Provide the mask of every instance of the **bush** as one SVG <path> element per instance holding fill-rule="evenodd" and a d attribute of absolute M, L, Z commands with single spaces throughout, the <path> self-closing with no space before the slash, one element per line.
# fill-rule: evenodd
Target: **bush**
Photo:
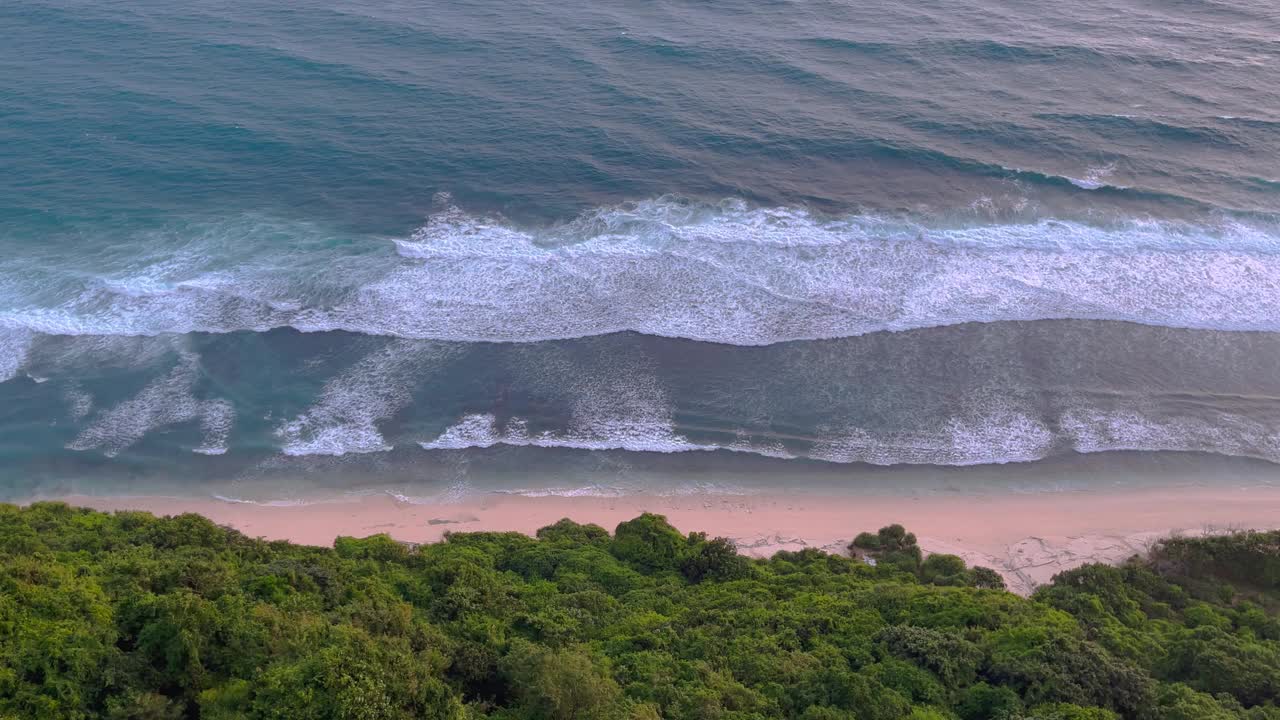
<path fill-rule="evenodd" d="M 692 547 L 686 551 L 680 567 L 682 574 L 691 582 L 699 582 L 705 579 L 728 581 L 749 577 L 751 570 L 750 562 L 738 553 L 735 544 L 724 538 L 716 538 L 708 541 L 698 536 L 690 536 Z"/>
<path fill-rule="evenodd" d="M 994 687 L 984 682 L 968 687 L 957 709 L 957 713 L 962 720 L 1018 720 L 1022 707 L 1022 703 L 1017 693 L 1007 687 Z"/>
<path fill-rule="evenodd" d="M 896 625 L 885 628 L 878 633 L 875 638 L 890 654 L 913 661 L 937 675 L 948 688 L 956 689 L 973 682 L 984 654 L 975 644 L 956 634 L 922 627 Z"/>
<path fill-rule="evenodd" d="M 875 551 L 882 549 L 880 538 L 877 534 L 866 532 L 862 532 L 856 536 L 849 547 L 850 550 L 858 549 Z"/>
<path fill-rule="evenodd" d="M 868 533 L 860 533 L 850 545 L 849 549 L 854 552 L 861 551 L 865 552 L 876 561 L 877 566 L 889 571 L 905 572 L 918 575 L 921 570 L 923 555 L 917 544 L 915 535 L 906 531 L 901 525 L 893 524 L 882 528 L 873 536 Z"/>
<path fill-rule="evenodd" d="M 541 540 L 576 545 L 590 545 L 602 547 L 606 547 L 610 541 L 610 536 L 604 528 L 594 524 L 579 524 L 569 519 L 565 518 L 552 525 L 541 528 L 536 532 L 536 537 Z"/>
<path fill-rule="evenodd" d="M 973 584 L 964 562 L 960 557 L 954 555 L 935 553 L 925 558 L 921 566 L 920 575 L 922 581 L 930 584 L 952 586 L 969 586 Z"/>
<path fill-rule="evenodd" d="M 409 548 L 385 536 L 337 539 L 332 550 L 258 541 L 192 516 L 159 519 L 140 513 L 102 514 L 49 503 L 24 508 L 0 505 L 0 719 L 45 720 L 69 718 L 189 719 L 530 720 L 764 720 L 771 717 L 824 720 L 1280 720 L 1280 594 L 1240 574 L 1270 566 L 1264 539 L 1180 541 L 1150 562 L 1135 561 L 1119 568 L 1089 566 L 1062 574 L 1030 599 L 974 588 L 997 585 L 993 572 L 966 568 L 955 556 L 935 555 L 920 563 L 914 537 L 896 525 L 871 536 L 885 570 L 809 548 L 756 563 L 738 555 L 729 540 L 679 532 L 656 514 L 622 523 L 612 539 L 599 527 L 562 521 L 539 531 L 539 540 L 515 533 L 455 533 L 442 543 Z"/>
<path fill-rule="evenodd" d="M 664 516 L 644 512 L 640 517 L 618 524 L 610 551 L 619 559 L 645 570 L 654 571 L 677 570 L 680 565 L 686 545 L 684 536 L 667 522 Z"/>
<path fill-rule="evenodd" d="M 622 692 L 617 683 L 605 672 L 607 666 L 582 648 L 551 651 L 523 642 L 515 644 L 501 664 L 515 694 L 536 717 L 552 720 L 605 720 L 616 715 L 622 700 Z"/>
<path fill-rule="evenodd" d="M 1064 703 L 1037 706 L 1026 713 L 1025 720 L 1119 720 L 1118 716 L 1112 711 L 1100 708 L 1090 708 Z"/>

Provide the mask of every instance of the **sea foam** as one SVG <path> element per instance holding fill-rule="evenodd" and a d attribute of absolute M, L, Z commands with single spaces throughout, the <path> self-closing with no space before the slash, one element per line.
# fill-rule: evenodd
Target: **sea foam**
<path fill-rule="evenodd" d="M 519 342 L 580 337 L 624 331 L 741 345 L 757 345 L 975 322 L 1071 318 L 1128 321 L 1158 326 L 1230 330 L 1280 331 L 1280 235 L 1271 225 L 1222 220 L 1211 225 L 1137 219 L 1083 222 L 1044 218 L 1004 224 L 935 221 L 872 215 L 826 216 L 801 208 L 752 208 L 740 202 L 702 203 L 662 198 L 594 210 L 566 224 L 532 229 L 448 207 L 410 237 L 387 240 L 396 253 L 347 252 L 305 243 L 295 257 L 259 252 L 247 266 L 213 267 L 207 253 L 188 251 L 183 262 L 166 262 L 161 282 L 153 269 L 139 268 L 135 277 L 67 287 L 59 303 L 13 300 L 0 317 L 8 339 L 0 349 L 0 372 L 21 362 L 22 333 L 127 335 L 295 328 L 305 331 L 339 330 L 412 339 Z"/>
<path fill-rule="evenodd" d="M 204 441 L 192 451 L 203 454 L 219 454 L 224 452 L 234 419 L 233 407 L 224 400 L 200 400 L 194 396 L 192 390 L 198 375 L 199 357 L 190 351 L 182 350 L 174 367 L 169 373 L 152 381 L 134 396 L 100 413 L 66 448 L 77 451 L 100 450 L 108 457 L 113 457 L 138 442 L 149 433 L 158 429 L 198 421 L 204 431 Z M 83 408 L 86 413 L 91 404 L 73 395 L 73 413 Z"/>
<path fill-rule="evenodd" d="M 1130 222 L 1109 229 L 1053 220 L 1014 225 L 931 227 L 874 217 L 823 219 L 797 209 L 749 209 L 735 203 L 700 213 L 657 203 L 599 213 L 547 234 L 524 233 L 453 211 L 442 214 L 410 240 L 398 241 L 399 253 L 420 263 L 403 266 L 361 292 L 357 301 L 337 307 L 328 319 L 342 326 L 401 336 L 518 341 L 563 338 L 628 330 L 647 334 L 744 345 L 848 336 L 967 322 L 1061 318 L 1126 320 L 1155 325 L 1243 330 L 1280 328 L 1280 263 L 1274 238 L 1254 229 L 1234 226 L 1227 240 L 1199 229 L 1152 222 Z"/>
<path fill-rule="evenodd" d="M 0 383 L 16 376 L 24 365 L 34 337 L 35 333 L 25 328 L 8 328 L 0 327 Z"/>
<path fill-rule="evenodd" d="M 744 445 L 724 446 L 694 443 L 676 432 L 673 424 L 648 421 L 606 422 L 579 430 L 560 433 L 549 431 L 533 434 L 528 431 L 526 420 L 514 417 L 501 428 L 495 415 L 483 413 L 466 415 L 435 439 L 418 443 L 423 448 L 429 450 L 483 449 L 498 445 L 589 450 L 623 450 L 635 452 L 663 452 L 711 451 L 720 449 L 756 452 L 755 448 Z"/>
<path fill-rule="evenodd" d="M 458 348 L 438 343 L 407 340 L 393 340 L 383 347 L 370 353 L 346 371 L 328 382 L 313 407 L 277 428 L 277 435 L 283 442 L 282 450 L 287 455 L 338 455 L 392 450 L 377 425 L 409 404 L 422 376 L 449 358 Z"/>

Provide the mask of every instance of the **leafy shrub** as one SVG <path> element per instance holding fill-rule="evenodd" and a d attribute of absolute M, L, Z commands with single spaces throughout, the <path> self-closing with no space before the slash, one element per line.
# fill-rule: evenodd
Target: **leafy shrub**
<path fill-rule="evenodd" d="M 616 557 L 641 569 L 651 571 L 675 570 L 679 568 L 686 545 L 685 537 L 667 522 L 664 516 L 644 512 L 640 517 L 618 524 L 610 550 Z"/>
<path fill-rule="evenodd" d="M 385 536 L 338 539 L 331 550 L 255 540 L 192 515 L 158 519 L 142 513 L 100 513 L 42 502 L 25 508 L 0 505 L 0 719 L 240 720 L 246 719 L 673 720 L 1280 720 L 1280 591 L 1269 584 L 1271 535 L 1170 541 L 1151 559 L 1117 567 L 1089 566 L 1061 574 L 1029 599 L 978 588 L 999 586 L 997 574 L 940 554 L 922 560 L 914 536 L 896 525 L 854 542 L 880 559 L 883 568 L 810 549 L 756 562 L 740 557 L 727 539 L 682 534 L 656 514 L 621 523 L 614 538 L 598 527 L 563 520 L 530 537 L 514 533 L 455 533 L 442 543 L 411 548 Z"/>

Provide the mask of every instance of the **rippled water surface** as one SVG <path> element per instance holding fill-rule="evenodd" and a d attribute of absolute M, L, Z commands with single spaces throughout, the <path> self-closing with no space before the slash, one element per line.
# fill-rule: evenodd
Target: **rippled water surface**
<path fill-rule="evenodd" d="M 0 359 L 0 498 L 66 491 L 232 493 L 261 500 L 381 489 L 441 497 L 484 491 L 633 492 L 727 486 L 779 490 L 817 482 L 856 487 L 873 467 L 977 467 L 1026 462 L 1026 478 L 1072 462 L 1097 476 L 1100 456 L 1159 476 L 1171 456 L 1242 467 L 1270 482 L 1280 449 L 1280 16 L 1263 0 L 898 2 L 748 1 L 623 3 L 203 0 L 199 2 L 12 0 L 0 7 Z M 969 470 L 946 483 L 986 482 Z M 875 482 L 907 481 L 887 469 Z"/>

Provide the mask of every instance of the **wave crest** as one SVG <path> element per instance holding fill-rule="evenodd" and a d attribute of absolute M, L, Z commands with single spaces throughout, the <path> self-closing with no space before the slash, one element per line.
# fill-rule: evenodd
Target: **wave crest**
<path fill-rule="evenodd" d="M 1119 320 L 1161 326 L 1225 330 L 1280 331 L 1280 235 L 1271 227 L 1227 221 L 1212 226 L 1134 219 L 1097 224 L 1051 219 L 1005 224 L 941 223 L 872 215 L 827 217 L 799 208 L 751 208 L 740 202 L 702 203 L 662 198 L 595 210 L 567 224 L 533 230 L 448 207 L 410 237 L 394 240 L 395 254 L 310 247 L 302 258 L 256 256 L 252 267 L 210 269 L 196 262 L 187 271 L 166 268 L 163 283 L 139 269 L 139 277 L 91 284 L 63 303 L 26 306 L 0 313 L 0 328 L 56 334 L 145 335 L 290 327 L 305 331 L 343 331 L 412 339 L 519 342 L 601 335 L 623 331 L 740 345 L 758 345 L 974 322 L 1051 319 Z M 332 253 L 327 264 L 311 255 Z"/>

